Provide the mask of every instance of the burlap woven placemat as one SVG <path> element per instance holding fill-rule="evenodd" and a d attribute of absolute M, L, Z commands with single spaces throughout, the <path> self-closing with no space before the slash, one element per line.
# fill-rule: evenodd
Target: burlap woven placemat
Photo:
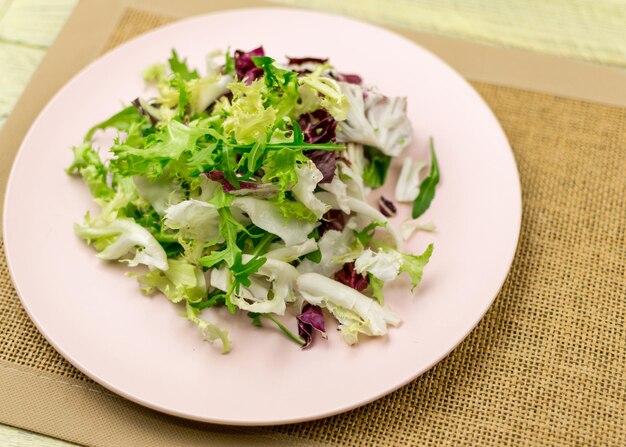
<path fill-rule="evenodd" d="M 411 384 L 374 403 L 345 414 L 308 423 L 272 428 L 274 432 L 341 446 L 403 445 L 626 445 L 626 110 L 505 87 L 474 83 L 501 122 L 511 142 L 519 168 L 523 193 L 523 220 L 519 248 L 508 278 L 496 301 L 481 323 L 451 355 Z M 4 257 L 0 261 L 0 362 L 78 384 L 94 391 L 94 400 L 103 399 L 105 391 L 75 369 L 51 348 L 25 315 L 10 281 Z M 170 21 L 165 17 L 136 10 L 127 10 L 107 45 L 108 50 L 137 34 Z"/>

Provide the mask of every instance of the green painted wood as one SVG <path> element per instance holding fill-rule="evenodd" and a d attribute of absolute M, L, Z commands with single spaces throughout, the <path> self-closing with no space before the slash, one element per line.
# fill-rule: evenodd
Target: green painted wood
<path fill-rule="evenodd" d="M 279 3 L 294 5 L 343 14 L 421 31 L 431 32 L 493 45 L 516 48 L 626 68 L 626 1 L 622 0 L 395 0 L 273 0 Z"/>
<path fill-rule="evenodd" d="M 45 54 L 45 49 L 41 49 L 26 47 L 14 44 L 9 44 L 0 42 L 0 67 L 1 72 L 0 81 L 0 116 L 9 114 L 13 107 L 37 66 Z"/>
<path fill-rule="evenodd" d="M 78 0 L 0 0 L 0 128 L 2 127 L 19 96 L 26 86 L 34 71 L 70 14 Z M 70 447 L 75 445 L 69 443 L 9 426 L 0 424 L 0 447 Z"/>
<path fill-rule="evenodd" d="M 0 20 L 0 41 L 18 43 L 24 46 L 45 49 L 51 44 L 67 19 L 77 0 L 2 0 L 10 3 L 4 15 Z"/>
<path fill-rule="evenodd" d="M 72 447 L 76 444 L 71 444 L 66 442 L 30 432 L 8 426 L 0 425 L 0 446 L 5 447 Z"/>

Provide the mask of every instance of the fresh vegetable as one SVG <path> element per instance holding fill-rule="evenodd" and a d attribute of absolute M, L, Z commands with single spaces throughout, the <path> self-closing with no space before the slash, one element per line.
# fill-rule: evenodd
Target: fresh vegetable
<path fill-rule="evenodd" d="M 420 185 L 419 192 L 413 203 L 412 216 L 415 219 L 421 216 L 429 207 L 435 195 L 436 186 L 439 182 L 440 178 L 438 162 L 435 153 L 432 138 L 430 141 L 431 165 L 429 176 L 424 179 Z"/>
<path fill-rule="evenodd" d="M 316 334 L 326 339 L 326 320 L 337 319 L 341 335 L 350 344 L 357 343 L 359 335 L 382 336 L 401 321 L 384 303 L 383 285 L 406 271 L 414 288 L 419 283 L 432 253 L 432 244 L 421 256 L 402 252 L 402 237 L 387 218 L 397 212 L 395 203 L 380 197 L 381 212 L 366 202 L 371 189 L 384 185 L 391 162 L 412 142 L 412 132 L 404 98 L 391 98 L 364 86 L 361 76 L 337 72 L 325 58 L 290 58 L 283 67 L 266 54 L 262 46 L 252 50 L 210 54 L 204 76 L 174 50 L 166 64 L 152 65 L 142 75 L 155 93 L 151 98 L 131 98 L 127 107 L 88 130 L 83 143 L 73 149 L 74 160 L 67 172 L 83 178 L 101 212 L 74 226 L 76 234 L 94 247 L 101 259 L 121 261 L 144 270 L 134 273 L 144 294 L 159 293 L 185 308 L 182 315 L 197 327 L 206 340 L 220 343 L 224 353 L 232 346 L 226 330 L 212 322 L 213 309 L 225 305 L 235 318 L 246 315 L 255 327 L 268 322 L 302 347 L 310 346 Z M 419 168 L 407 161 L 399 188 L 414 204 L 413 212 L 420 214 L 430 205 L 440 176 L 433 149 L 430 175 L 419 184 Z M 104 162 L 99 153 L 102 130 L 116 129 L 117 135 Z M 404 231 L 420 227 L 415 223 Z"/>

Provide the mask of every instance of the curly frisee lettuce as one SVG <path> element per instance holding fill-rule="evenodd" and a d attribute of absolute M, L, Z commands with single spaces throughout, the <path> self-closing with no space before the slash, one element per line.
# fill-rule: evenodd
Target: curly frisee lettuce
<path fill-rule="evenodd" d="M 128 263 L 144 294 L 159 293 L 182 308 L 181 315 L 198 328 L 205 340 L 220 344 L 223 353 L 232 346 L 226 329 L 215 324 L 214 308 L 225 307 L 235 317 L 249 318 L 254 326 L 273 325 L 302 347 L 311 346 L 314 336 L 326 338 L 326 320 L 336 319 L 342 337 L 352 345 L 362 336 L 382 336 L 401 319 L 384 304 L 383 285 L 406 272 L 416 288 L 432 252 L 432 245 L 421 255 L 403 253 L 400 234 L 383 214 L 366 202 L 370 190 L 383 186 L 392 158 L 399 156 L 412 140 L 411 124 L 406 113 L 406 98 L 391 98 L 363 86 L 360 76 L 338 72 L 324 58 L 292 58 L 281 66 L 260 47 L 251 51 L 215 52 L 209 55 L 205 72 L 191 69 L 175 50 L 166 64 L 155 64 L 144 71 L 144 79 L 154 93 L 150 98 L 130 98 L 129 105 L 89 130 L 81 144 L 73 148 L 74 160 L 67 173 L 82 177 L 100 210 L 98 215 L 86 215 L 83 223 L 74 225 L 76 234 L 94 247 L 101 259 Z M 416 201 L 414 207 L 420 215 L 430 206 L 440 174 L 433 150 L 431 175 L 420 183 L 419 175 L 424 163 L 406 160 L 396 194 L 400 200 Z M 113 129 L 117 135 L 108 146 L 99 141 Z M 421 224 L 410 223 L 409 235 Z"/>

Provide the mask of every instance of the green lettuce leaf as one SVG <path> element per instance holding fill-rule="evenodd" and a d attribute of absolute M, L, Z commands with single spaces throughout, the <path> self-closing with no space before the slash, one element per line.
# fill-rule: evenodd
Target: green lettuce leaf
<path fill-rule="evenodd" d="M 264 80 L 266 87 L 263 97 L 265 106 L 271 107 L 275 110 L 278 117 L 291 116 L 294 109 L 297 105 L 300 98 L 298 79 L 298 73 L 280 68 L 276 67 L 272 58 L 265 56 L 254 56 L 252 59 L 256 66 L 263 68 L 264 72 Z"/>
<path fill-rule="evenodd" d="M 262 95 L 267 88 L 261 78 L 248 85 L 245 81 L 239 82 L 232 82 L 229 86 L 229 90 L 233 93 L 229 114 L 223 123 L 223 131 L 226 136 L 233 139 L 238 143 L 243 144 L 253 144 L 260 140 L 264 140 L 269 130 L 273 127 L 277 117 L 276 111 L 272 106 L 265 107 Z"/>
<path fill-rule="evenodd" d="M 420 255 L 414 255 L 401 253 L 403 260 L 400 270 L 401 272 L 405 272 L 410 276 L 413 290 L 421 281 L 424 268 L 429 261 L 433 251 L 433 244 L 430 244 L 424 252 Z"/>
<path fill-rule="evenodd" d="M 95 132 L 100 129 L 115 128 L 119 131 L 128 131 L 132 125 L 136 125 L 138 122 L 145 125 L 149 124 L 133 105 L 130 105 L 106 120 L 94 126 L 89 130 L 84 138 L 85 142 L 89 142 Z"/>
<path fill-rule="evenodd" d="M 372 295 L 376 300 L 379 304 L 383 305 L 384 300 L 383 291 L 384 282 L 372 274 L 368 273 L 369 288 Z"/>
<path fill-rule="evenodd" d="M 159 243 L 149 231 L 129 218 L 119 218 L 111 222 L 107 222 L 100 219 L 91 220 L 88 214 L 83 225 L 75 224 L 74 229 L 78 236 L 93 244 L 99 252 L 97 256 L 102 259 L 111 260 L 119 259 L 127 263 L 131 266 L 142 264 L 162 270 L 167 270 L 168 266 L 166 253 Z M 132 252 L 135 256 L 131 259 L 121 259 Z"/>
<path fill-rule="evenodd" d="M 219 239 L 220 216 L 218 211 L 215 206 L 207 202 L 193 199 L 189 199 L 178 203 L 169 207 L 165 212 L 165 218 L 164 222 L 167 227 L 175 230 L 179 230 L 181 238 L 199 240 L 203 242 L 207 242 Z"/>
<path fill-rule="evenodd" d="M 114 145 L 110 150 L 117 156 L 111 162 L 111 170 L 125 176 L 144 175 L 151 179 L 156 179 L 162 174 L 166 166 L 170 161 L 179 159 L 185 151 L 194 151 L 197 139 L 208 133 L 209 129 L 187 126 L 177 121 L 170 121 L 162 131 L 147 143 L 145 147 L 136 147 L 125 144 Z"/>
<path fill-rule="evenodd" d="M 108 171 L 102 162 L 97 152 L 87 142 L 73 148 L 74 160 L 72 164 L 66 170 L 69 174 L 76 175 L 80 175 L 88 186 L 91 193 L 95 198 L 105 199 L 109 199 L 116 193 L 107 183 L 107 179 Z"/>
<path fill-rule="evenodd" d="M 335 120 L 340 121 L 346 120 L 350 108 L 350 104 L 347 98 L 342 92 L 341 88 L 336 81 L 329 77 L 321 76 L 321 70 L 319 69 L 313 73 L 305 75 L 299 78 L 299 82 L 305 89 L 307 88 L 314 92 L 319 99 L 319 105 L 331 114 Z M 313 95 L 305 93 L 303 96 L 311 97 Z"/>
<path fill-rule="evenodd" d="M 232 206 L 239 209 L 248 215 L 253 224 L 262 229 L 279 237 L 288 245 L 293 245 L 302 243 L 308 239 L 308 235 L 317 224 L 294 217 L 286 217 L 278 204 L 271 201 L 249 197 L 238 197 L 232 202 Z"/>
<path fill-rule="evenodd" d="M 312 212 L 316 221 L 322 217 L 331 207 L 318 199 L 314 194 L 319 182 L 323 179 L 323 175 L 313 162 L 309 160 L 296 166 L 295 170 L 297 179 L 296 183 L 292 188 L 292 192 L 296 199 L 308 209 Z"/>
<path fill-rule="evenodd" d="M 189 80 L 199 78 L 197 70 L 190 71 L 186 63 L 186 59 L 180 60 L 176 50 L 172 49 L 172 55 L 168 61 L 170 69 L 172 73 L 179 76 L 184 80 Z"/>
<path fill-rule="evenodd" d="M 306 302 L 328 309 L 340 323 L 339 329 L 343 338 L 350 344 L 355 344 L 359 333 L 375 336 L 387 335 L 389 325 L 397 325 L 401 321 L 393 312 L 382 306 L 376 301 L 345 285 L 326 276 L 315 273 L 306 273 L 299 276 L 297 280 L 297 287 Z"/>
<path fill-rule="evenodd" d="M 203 272 L 197 267 L 181 259 L 167 259 L 168 269 L 164 271 L 157 269 L 153 269 L 143 275 L 138 276 L 138 280 L 142 287 L 142 291 L 147 294 L 152 293 L 155 289 L 160 291 L 168 298 L 175 303 L 185 300 L 191 303 L 200 301 L 207 295 L 207 288 Z"/>
<path fill-rule="evenodd" d="M 193 307 L 188 301 L 186 304 L 186 311 L 184 315 L 187 319 L 196 325 L 200 331 L 204 339 L 212 343 L 217 340 L 220 340 L 222 347 L 222 353 L 224 354 L 229 352 L 231 343 L 228 336 L 228 332 L 218 327 L 217 325 L 197 316 L 202 311 Z"/>

